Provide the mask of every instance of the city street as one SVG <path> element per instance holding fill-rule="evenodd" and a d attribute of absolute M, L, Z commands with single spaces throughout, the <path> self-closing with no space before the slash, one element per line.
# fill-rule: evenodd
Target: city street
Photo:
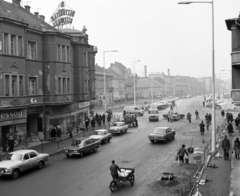
<path fill-rule="evenodd" d="M 192 116 L 192 124 L 186 123 L 186 118 L 172 123 L 163 119 L 162 114 L 166 113 L 169 109 L 160 111 L 160 122 L 149 122 L 147 113 L 142 117 L 138 117 L 139 124 L 139 128 L 129 128 L 128 133 L 118 136 L 113 136 L 111 142 L 100 147 L 97 153 L 92 153 L 82 158 L 68 158 L 63 154 L 51 157 L 42 170 L 24 173 L 18 179 L 14 180 L 6 178 L 0 178 L 0 196 L 11 196 L 15 194 L 27 196 L 49 196 L 53 195 L 62 196 L 70 195 L 93 196 L 107 196 L 112 194 L 108 188 L 111 178 L 109 167 L 112 159 L 116 159 L 116 164 L 120 167 L 131 167 L 135 168 L 135 183 L 132 187 L 128 181 L 118 190 L 113 194 L 117 196 L 124 195 L 138 196 L 143 195 L 165 195 L 163 191 L 158 191 L 161 189 L 153 189 L 151 185 L 159 178 L 161 177 L 163 172 L 177 172 L 185 166 L 180 167 L 178 162 L 175 161 L 175 155 L 182 144 L 186 144 L 186 148 L 190 146 L 192 137 L 194 146 L 199 147 L 203 146 L 199 131 L 199 124 L 206 113 L 212 110 L 209 108 L 202 108 L 202 97 L 196 98 L 177 100 L 178 110 L 179 113 L 184 113 L 191 112 Z M 154 128 L 160 126 L 168 126 L 176 131 L 176 139 L 167 143 L 158 143 L 152 144 L 148 139 L 148 135 L 152 132 Z M 200 119 L 196 122 L 194 113 L 196 109 L 200 112 Z M 206 131 L 205 135 L 209 136 L 212 133 Z M 219 112 L 217 111 L 217 117 L 219 117 Z M 167 189 L 171 192 L 171 187 Z"/>

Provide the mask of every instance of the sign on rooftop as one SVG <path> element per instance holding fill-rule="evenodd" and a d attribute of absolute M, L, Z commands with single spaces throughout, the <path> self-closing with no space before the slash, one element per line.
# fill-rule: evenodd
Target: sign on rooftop
<path fill-rule="evenodd" d="M 62 1 L 58 6 L 56 10 L 53 14 L 50 19 L 50 23 L 52 23 L 53 27 L 62 28 L 65 26 L 65 27 L 69 28 L 71 26 L 75 13 L 75 11 L 66 5 L 64 1 Z"/>

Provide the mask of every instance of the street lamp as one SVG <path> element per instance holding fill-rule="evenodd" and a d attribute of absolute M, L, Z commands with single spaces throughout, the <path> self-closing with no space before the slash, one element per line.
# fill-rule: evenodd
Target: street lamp
<path fill-rule="evenodd" d="M 212 121 L 213 119 L 212 126 L 212 145 L 211 143 L 212 148 L 212 152 L 215 152 L 215 130 L 216 124 L 215 126 L 216 121 L 215 112 L 215 60 L 214 37 L 214 0 L 210 1 L 185 1 L 177 3 L 179 4 L 184 4 L 201 3 L 210 3 L 212 6 L 212 94 L 213 98 L 212 107 Z M 216 167 L 214 163 L 214 154 L 212 157 L 212 167 Z"/>
<path fill-rule="evenodd" d="M 136 104 L 136 95 L 135 94 L 136 94 L 135 90 L 136 91 L 135 76 L 135 64 L 136 62 L 140 62 L 142 60 L 138 60 L 133 62 L 133 67 L 134 79 L 134 107 Z"/>
<path fill-rule="evenodd" d="M 104 101 L 104 115 L 106 115 L 106 107 L 107 103 L 106 96 L 106 84 L 105 69 L 105 53 L 110 52 L 118 52 L 118 50 L 112 50 L 108 51 L 103 51 L 103 65 L 104 69 L 103 67 L 104 73 L 103 71 L 104 79 L 104 99 L 103 97 Z"/>

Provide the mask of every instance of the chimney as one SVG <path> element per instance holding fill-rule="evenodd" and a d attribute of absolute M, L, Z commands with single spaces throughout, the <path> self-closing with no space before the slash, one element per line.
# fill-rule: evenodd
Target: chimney
<path fill-rule="evenodd" d="M 24 6 L 26 10 L 26 11 L 30 12 L 30 8 L 32 8 L 28 5 Z"/>
<path fill-rule="evenodd" d="M 45 20 L 45 16 L 43 15 L 39 15 L 39 18 L 43 20 L 44 22 Z"/>
<path fill-rule="evenodd" d="M 21 0 L 12 0 L 12 4 L 19 6 L 20 6 L 20 4 Z"/>
<path fill-rule="evenodd" d="M 34 12 L 35 16 L 38 17 L 39 13 L 40 12 Z"/>
<path fill-rule="evenodd" d="M 147 66 L 145 64 L 144 69 L 144 77 L 147 77 Z"/>
<path fill-rule="evenodd" d="M 170 69 L 168 69 L 168 76 L 170 76 Z"/>

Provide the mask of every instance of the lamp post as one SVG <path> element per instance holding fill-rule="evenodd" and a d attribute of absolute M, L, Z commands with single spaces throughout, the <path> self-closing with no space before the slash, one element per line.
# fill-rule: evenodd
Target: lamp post
<path fill-rule="evenodd" d="M 212 152 L 215 152 L 215 130 L 216 124 L 215 126 L 216 121 L 215 112 L 215 57 L 214 40 L 214 0 L 210 1 L 187 1 L 177 3 L 179 4 L 184 4 L 201 3 L 208 3 L 212 5 L 212 94 L 213 98 L 212 105 L 212 140 L 211 146 L 212 148 Z M 212 167 L 214 168 L 216 167 L 214 161 L 214 154 L 212 157 Z"/>
<path fill-rule="evenodd" d="M 105 74 L 106 76 L 105 71 L 105 53 L 110 52 L 118 52 L 118 50 L 112 50 L 108 51 L 103 51 L 103 65 L 104 69 L 103 67 L 104 82 L 104 99 L 103 97 L 104 101 L 104 115 L 106 115 L 106 108 L 107 104 L 106 95 L 106 79 Z"/>
<path fill-rule="evenodd" d="M 135 93 L 136 89 L 135 78 L 135 64 L 136 62 L 140 62 L 142 60 L 137 60 L 133 62 L 133 66 L 134 78 L 134 107 L 136 104 L 136 91 Z"/>

